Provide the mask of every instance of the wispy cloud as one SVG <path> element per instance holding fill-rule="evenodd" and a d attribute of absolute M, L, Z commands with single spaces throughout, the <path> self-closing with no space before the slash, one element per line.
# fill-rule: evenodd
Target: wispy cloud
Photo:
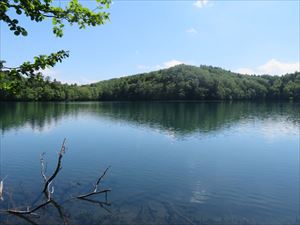
<path fill-rule="evenodd" d="M 193 27 L 192 27 L 188 29 L 187 28 L 186 32 L 191 34 L 195 34 L 194 35 L 198 33 L 197 29 L 196 29 Z"/>
<path fill-rule="evenodd" d="M 138 69 L 146 71 L 157 70 L 162 69 L 166 69 L 177 65 L 184 64 L 185 62 L 178 60 L 172 59 L 174 60 L 167 61 L 161 64 L 156 65 L 152 66 L 140 65 L 137 66 Z"/>
<path fill-rule="evenodd" d="M 271 59 L 266 63 L 258 67 L 258 70 L 264 73 L 271 74 L 282 74 L 295 72 L 300 70 L 300 62 L 281 62 L 275 59 Z"/>
<path fill-rule="evenodd" d="M 59 72 L 58 71 L 53 69 L 54 68 L 46 68 L 43 70 L 38 71 L 41 72 L 45 77 L 48 76 L 53 79 L 58 77 L 59 76 Z"/>
<path fill-rule="evenodd" d="M 240 68 L 235 71 L 236 72 L 243 74 L 261 74 L 278 75 L 282 75 L 288 73 L 292 73 L 296 71 L 300 71 L 300 62 L 283 62 L 276 59 L 271 59 L 264 64 L 263 64 L 254 68 Z"/>
<path fill-rule="evenodd" d="M 98 82 L 95 80 L 91 80 L 86 78 L 86 76 L 79 76 L 78 79 L 74 80 L 75 79 L 69 79 L 64 76 L 63 76 L 61 72 L 53 68 L 47 68 L 41 71 L 44 77 L 48 76 L 52 79 L 51 80 L 57 79 L 56 80 L 61 82 L 64 83 L 73 84 L 75 83 L 80 85 L 85 84 L 89 84 L 94 82 Z"/>
<path fill-rule="evenodd" d="M 197 0 L 193 5 L 199 8 L 203 8 L 204 6 L 208 4 L 208 0 Z"/>
<path fill-rule="evenodd" d="M 175 60 L 172 60 L 168 61 L 164 63 L 163 64 L 163 68 L 168 68 L 173 67 L 177 65 L 184 64 L 184 62 L 183 61 Z"/>

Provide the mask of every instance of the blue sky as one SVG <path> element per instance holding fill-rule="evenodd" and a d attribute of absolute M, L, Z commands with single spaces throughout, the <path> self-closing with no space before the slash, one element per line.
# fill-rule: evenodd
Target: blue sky
<path fill-rule="evenodd" d="M 128 1 L 118 0 L 113 2 L 109 10 L 111 14 L 110 21 L 102 26 L 79 30 L 77 26 L 66 26 L 63 38 L 56 38 L 52 33 L 51 20 L 36 24 L 24 17 L 20 17 L 20 24 L 27 28 L 29 33 L 28 37 L 14 36 L 3 22 L 1 22 L 1 59 L 8 61 L 7 66 L 15 66 L 26 60 L 32 60 L 35 55 L 46 54 L 63 49 L 70 50 L 70 57 L 50 70 L 46 69 L 45 74 L 64 82 L 86 83 L 165 68 L 181 63 L 196 65 L 204 64 L 216 66 L 243 73 L 259 73 L 280 74 L 299 70 L 299 25 L 299 6 L 299 1 L 211 1 L 207 0 L 195 1 Z M 93 1 L 80 1 L 91 8 Z"/>

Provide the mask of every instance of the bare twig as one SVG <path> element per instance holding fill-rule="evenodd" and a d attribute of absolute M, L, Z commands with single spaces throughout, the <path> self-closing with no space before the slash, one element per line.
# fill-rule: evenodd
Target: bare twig
<path fill-rule="evenodd" d="M 98 187 L 100 182 L 104 176 L 105 176 L 107 172 L 110 167 L 111 166 L 108 166 L 103 173 L 99 178 L 96 183 L 95 186 L 94 192 L 97 192 Z"/>
<path fill-rule="evenodd" d="M 98 190 L 98 189 L 100 182 L 104 176 L 105 176 L 107 172 L 110 167 L 109 165 L 98 179 L 95 185 L 94 186 L 94 190 L 91 192 L 86 194 L 80 195 L 76 198 L 82 198 L 80 199 L 84 198 L 89 197 L 89 196 L 103 193 L 106 193 L 111 191 L 110 189 L 106 189 L 99 191 Z"/>
<path fill-rule="evenodd" d="M 44 154 L 46 153 L 41 154 L 40 158 L 41 168 L 41 174 L 45 183 L 45 185 L 43 191 L 47 198 L 47 201 L 46 201 L 35 207 L 31 209 L 28 206 L 27 210 L 19 210 L 11 209 L 7 210 L 8 213 L 22 215 L 38 215 L 34 212 L 52 202 L 51 195 L 54 191 L 54 187 L 51 188 L 51 184 L 53 180 L 57 175 L 61 168 L 61 161 L 63 156 L 65 152 L 65 148 L 66 138 L 65 138 L 62 144 L 58 157 L 57 165 L 55 170 L 52 175 L 48 178 L 47 179 L 46 172 L 46 167 L 44 159 Z"/>
<path fill-rule="evenodd" d="M 93 192 L 88 193 L 83 195 L 78 196 L 77 198 L 84 198 L 94 195 L 104 193 L 110 192 L 112 190 L 108 189 L 104 189 L 104 190 Z"/>
<path fill-rule="evenodd" d="M 44 158 L 45 152 L 41 154 L 40 157 L 41 170 L 41 174 L 45 182 L 47 181 L 46 172 L 46 166 L 44 162 Z"/>
<path fill-rule="evenodd" d="M 39 216 L 36 211 L 46 206 L 50 203 L 58 210 L 58 212 L 64 223 L 64 225 L 68 225 L 67 217 L 65 216 L 61 207 L 51 196 L 54 192 L 54 186 L 51 184 L 59 172 L 62 168 L 61 166 L 62 162 L 62 158 L 65 153 L 66 147 L 65 148 L 66 141 L 66 137 L 63 141 L 61 148 L 58 155 L 57 164 L 55 169 L 52 175 L 48 179 L 46 174 L 47 166 L 46 162 L 44 158 L 45 153 L 41 154 L 40 158 L 41 170 L 41 174 L 44 182 L 44 186 L 40 196 L 32 203 L 32 207 L 28 206 L 26 210 L 19 210 L 14 207 L 14 209 L 9 209 L 4 212 L 6 212 L 20 217 L 26 220 L 32 224 L 36 224 L 25 216 Z M 93 190 L 89 193 L 70 198 L 72 199 L 67 200 L 69 201 L 74 198 L 75 198 L 98 204 L 103 208 L 109 212 L 111 211 L 104 206 L 110 206 L 110 203 L 107 202 L 107 193 L 111 191 L 110 189 L 105 189 L 99 190 L 100 183 L 105 176 L 110 166 L 104 170 L 104 171 L 93 186 L 94 186 Z M 95 201 L 96 200 L 87 199 L 87 197 L 101 193 L 105 193 L 105 202 Z M 46 198 L 46 200 L 37 206 L 33 207 L 36 203 L 42 196 L 43 194 Z M 10 195 L 11 199 L 12 201 L 12 197 Z"/>
<path fill-rule="evenodd" d="M 46 178 L 45 185 L 43 191 L 44 192 L 46 193 L 48 190 L 48 194 L 50 194 L 49 191 L 49 187 L 52 181 L 57 175 L 58 173 L 61 169 L 61 161 L 63 156 L 65 152 L 66 146 L 65 148 L 66 139 L 67 138 L 65 138 L 62 144 L 58 157 L 57 165 L 55 170 L 53 174 L 47 179 Z"/>
<path fill-rule="evenodd" d="M 34 212 L 50 203 L 51 201 L 52 200 L 47 200 L 47 201 L 39 205 L 32 209 L 29 209 L 29 208 L 26 210 L 16 210 L 10 209 L 12 210 L 7 210 L 8 213 L 15 214 L 23 214 L 23 215 L 25 214 L 38 215 L 34 213 Z"/>

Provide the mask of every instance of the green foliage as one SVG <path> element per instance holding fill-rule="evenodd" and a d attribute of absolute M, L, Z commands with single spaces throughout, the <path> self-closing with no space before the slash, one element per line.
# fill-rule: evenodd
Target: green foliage
<path fill-rule="evenodd" d="M 53 28 L 53 33 L 58 37 L 63 37 L 63 28 L 66 22 L 72 25 L 72 24 L 77 23 L 80 29 L 84 28 L 87 26 L 95 26 L 104 24 L 109 18 L 109 13 L 102 11 L 105 7 L 106 9 L 110 6 L 111 0 L 96 0 L 97 4 L 95 10 L 90 10 L 89 8 L 85 7 L 77 0 L 71 0 L 64 8 L 55 6 L 52 5 L 55 0 L 13 0 L 15 1 L 7 0 L 2 0 L 0 3 L 0 20 L 4 21 L 14 33 L 17 36 L 21 34 L 24 36 L 28 35 L 26 29 L 18 24 L 19 22 L 16 18 L 12 18 L 8 15 L 8 11 L 11 9 L 15 11 L 19 15 L 24 14 L 28 17 L 33 21 L 37 22 L 41 22 L 47 18 L 52 18 Z"/>
<path fill-rule="evenodd" d="M 48 18 L 52 18 L 53 32 L 57 37 L 63 37 L 63 29 L 66 23 L 72 25 L 77 24 L 81 30 L 87 26 L 95 26 L 104 24 L 109 18 L 109 13 L 102 11 L 110 6 L 111 0 L 96 0 L 96 8 L 92 10 L 80 4 L 78 0 L 72 0 L 65 4 L 65 8 L 54 6 L 54 0 L 1 0 L 0 5 L 0 21 L 7 25 L 14 35 L 19 36 L 19 35 L 26 36 L 28 35 L 27 30 L 19 24 L 19 20 L 16 18 L 12 18 L 10 11 L 15 11 L 14 17 L 23 14 L 27 17 L 36 22 L 41 22 Z M 7 76 L 12 76 L 8 79 L 10 83 L 2 83 L 0 86 L 3 90 L 12 90 L 13 93 L 17 93 L 20 89 L 18 86 L 20 80 L 25 76 L 35 77 L 40 80 L 41 76 L 40 70 L 49 67 L 53 67 L 56 63 L 61 61 L 69 56 L 69 52 L 62 50 L 48 55 L 42 55 L 35 57 L 33 63 L 25 62 L 21 65 L 17 67 L 11 67 L 5 66 L 5 60 L 0 60 L 0 71 L 4 72 Z M 7 82 L 7 77 L 6 79 L 1 82 Z"/>
<path fill-rule="evenodd" d="M 224 70 L 220 68 L 208 66 L 202 66 L 198 67 L 192 66 L 180 65 L 168 69 L 103 81 L 87 85 L 80 86 L 63 84 L 55 80 L 51 82 L 49 78 L 44 79 L 41 75 L 39 79 L 27 78 L 23 77 L 17 81 L 13 79 L 6 73 L 0 73 L 0 100 L 22 100 L 45 101 L 69 101 L 92 100 L 115 101 L 125 100 L 128 101 L 151 100 L 222 100 L 245 99 L 300 99 L 300 73 L 287 74 L 283 76 L 255 76 L 243 75 Z M 19 87 L 19 92 L 14 92 L 10 88 L 2 84 L 8 84 Z"/>
<path fill-rule="evenodd" d="M 243 99 L 258 99 L 271 98 L 275 99 L 292 98 L 299 99 L 300 73 L 289 74 L 281 77 L 275 76 L 251 76 L 238 74 L 215 67 L 209 66 L 202 66 L 198 67 L 192 66 L 180 65 L 169 69 L 157 71 L 149 73 L 109 80 L 97 83 L 96 87 L 101 90 L 99 93 L 99 99 L 104 100 L 220 100 Z"/>

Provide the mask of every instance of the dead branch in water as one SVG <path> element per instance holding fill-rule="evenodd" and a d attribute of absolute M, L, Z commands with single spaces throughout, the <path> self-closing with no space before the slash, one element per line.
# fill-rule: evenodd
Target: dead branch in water
<path fill-rule="evenodd" d="M 61 148 L 59 152 L 57 164 L 56 168 L 52 175 L 47 179 L 45 173 L 45 171 L 43 171 L 45 168 L 44 164 L 43 163 L 43 158 L 41 161 L 42 165 L 42 175 L 45 181 L 45 185 L 43 191 L 44 192 L 49 192 L 49 188 L 51 183 L 56 176 L 57 176 L 58 172 L 62 169 L 61 165 L 61 161 L 63 156 L 65 153 L 65 149 L 66 149 L 65 145 L 66 141 L 66 138 L 65 138 L 62 144 Z"/>
<path fill-rule="evenodd" d="M 14 209 L 9 209 L 4 212 L 12 214 L 24 219 L 32 224 L 36 224 L 27 217 L 28 215 L 34 216 L 40 216 L 35 212 L 51 203 L 58 211 L 59 215 L 63 221 L 64 225 L 68 225 L 67 217 L 65 216 L 61 207 L 51 196 L 54 192 L 54 187 L 52 184 L 53 180 L 55 179 L 59 172 L 62 168 L 61 163 L 62 165 L 62 159 L 66 149 L 66 137 L 63 142 L 58 155 L 57 162 L 55 169 L 52 175 L 48 179 L 46 173 L 47 168 L 47 164 L 44 158 L 45 153 L 42 153 L 40 157 L 41 173 L 42 178 L 44 182 L 44 186 L 42 190 L 41 195 L 36 198 L 33 203 L 31 207 L 28 206 L 26 210 L 18 210 L 15 206 Z M 107 193 L 111 191 L 110 189 L 105 189 L 99 190 L 100 183 L 105 176 L 110 166 L 108 166 L 97 180 L 92 191 L 86 194 L 81 195 L 73 198 L 75 198 L 98 204 L 107 211 L 110 212 L 105 206 L 110 206 L 110 203 L 107 202 Z M 86 199 L 87 197 L 101 193 L 105 193 L 105 202 L 102 202 L 89 199 Z M 37 206 L 33 207 L 36 203 L 41 197 L 46 199 L 41 203 Z"/>
<path fill-rule="evenodd" d="M 47 165 L 45 165 L 44 158 L 45 152 L 41 154 L 40 157 L 41 170 L 41 174 L 44 180 L 45 183 L 47 180 L 46 173 Z"/>
<path fill-rule="evenodd" d="M 108 189 L 104 189 L 104 190 L 93 192 L 88 193 L 83 195 L 78 196 L 77 198 L 84 198 L 94 195 L 104 193 L 110 192 L 112 190 Z"/>
<path fill-rule="evenodd" d="M 52 175 L 48 178 L 47 179 L 46 172 L 46 167 L 45 163 L 44 156 L 45 153 L 41 154 L 40 160 L 41 166 L 41 174 L 45 183 L 45 185 L 42 192 L 46 195 L 47 200 L 39 205 L 31 209 L 29 208 L 31 207 L 27 207 L 27 210 L 22 210 L 10 209 L 6 211 L 11 214 L 26 215 L 38 215 L 34 213 L 34 212 L 52 202 L 51 196 L 54 192 L 54 188 L 53 186 L 51 191 L 50 188 L 52 182 L 57 175 L 58 173 L 61 169 L 61 161 L 66 149 L 65 145 L 66 141 L 66 137 L 63 141 L 61 148 L 59 152 L 57 164 L 56 168 Z"/>
<path fill-rule="evenodd" d="M 101 180 L 106 174 L 108 170 L 110 167 L 111 166 L 108 166 L 103 173 L 99 178 L 96 183 L 95 186 L 94 192 L 96 192 L 99 184 Z"/>
<path fill-rule="evenodd" d="M 95 185 L 94 184 L 94 189 L 93 191 L 86 194 L 81 195 L 76 198 L 79 198 L 80 199 L 88 197 L 92 195 L 100 194 L 102 193 L 106 193 L 112 191 L 109 189 L 104 189 L 100 191 L 98 191 L 98 188 L 100 184 L 100 182 L 104 176 L 105 176 L 107 172 L 110 167 L 109 165 L 98 179 Z"/>
<path fill-rule="evenodd" d="M 43 207 L 47 205 L 51 202 L 51 200 L 47 200 L 47 201 L 39 205 L 32 209 L 31 210 L 28 206 L 27 210 L 12 210 L 14 209 L 7 210 L 8 213 L 15 214 L 23 214 L 23 215 L 25 214 L 38 215 L 34 213 L 34 212 Z"/>

